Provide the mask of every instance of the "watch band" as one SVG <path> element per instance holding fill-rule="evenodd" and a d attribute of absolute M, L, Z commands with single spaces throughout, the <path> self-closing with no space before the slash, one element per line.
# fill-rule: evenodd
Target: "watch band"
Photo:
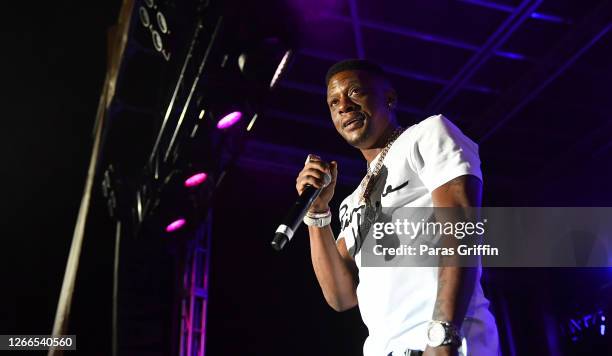
<path fill-rule="evenodd" d="M 427 344 L 432 347 L 444 346 L 446 345 L 461 346 L 461 336 L 459 331 L 457 327 L 453 324 L 449 322 L 444 321 L 432 320 L 429 324 L 427 330 Z"/>

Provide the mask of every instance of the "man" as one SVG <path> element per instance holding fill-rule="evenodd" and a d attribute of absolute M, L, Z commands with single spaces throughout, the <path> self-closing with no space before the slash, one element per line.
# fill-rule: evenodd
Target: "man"
<path fill-rule="evenodd" d="M 312 205 L 304 221 L 309 227 L 312 261 L 315 273 L 327 303 L 338 312 L 359 306 L 362 317 L 369 331 L 364 347 L 364 356 L 409 355 L 498 355 L 497 329 L 480 285 L 481 268 L 464 268 L 455 266 L 425 267 L 388 267 L 378 268 L 361 266 L 361 247 L 364 237 L 364 220 L 373 205 L 415 207 L 474 207 L 480 205 L 482 181 L 477 146 L 441 115 L 434 116 L 404 130 L 399 127 L 394 112 L 397 101 L 396 94 L 382 69 L 375 64 L 364 60 L 346 60 L 333 65 L 327 73 L 327 102 L 336 131 L 351 145 L 361 151 L 368 165 L 368 173 L 358 188 L 342 202 L 340 211 L 341 231 L 336 241 L 329 225 L 331 218 L 329 203 L 333 196 L 339 167 L 335 161 L 328 163 L 312 154 L 297 178 L 296 189 L 301 194 L 307 184 L 324 189 Z"/>

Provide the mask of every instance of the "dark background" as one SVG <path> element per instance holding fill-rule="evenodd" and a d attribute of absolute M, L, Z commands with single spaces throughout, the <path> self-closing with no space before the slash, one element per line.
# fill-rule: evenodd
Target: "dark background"
<path fill-rule="evenodd" d="M 240 165 L 228 175 L 216 198 L 207 347 L 210 355 L 333 355 L 359 354 L 366 332 L 356 309 L 339 315 L 325 305 L 310 265 L 307 239 L 303 230 L 282 254 L 273 253 L 268 244 L 275 225 L 294 196 L 294 177 L 300 167 L 293 165 L 292 155 L 302 157 L 313 148 L 338 159 L 344 183 L 336 189 L 338 199 L 350 193 L 363 172 L 358 153 L 340 141 L 328 122 L 322 95 L 324 70 L 336 59 L 357 56 L 351 24 L 338 18 L 320 18 L 321 12 L 350 17 L 349 1 L 316 1 L 303 14 L 302 49 L 282 86 L 273 96 L 253 138 L 269 150 L 288 152 L 280 167 L 267 167 L 263 162 Z M 89 159 L 94 118 L 106 68 L 106 31 L 117 19 L 119 1 L 92 2 L 85 5 L 57 1 L 7 8 L 3 25 L 3 90 L 2 149 L 4 165 L 2 221 L 2 334 L 50 334 Z M 532 91 L 533 99 L 503 126 L 480 144 L 485 180 L 485 202 L 492 206 L 609 206 L 611 201 L 612 109 L 609 84 L 612 77 L 612 34 L 608 30 L 589 47 L 589 35 L 576 41 L 585 52 L 541 92 Z M 406 126 L 433 113 L 432 101 L 471 56 L 474 51 L 401 37 L 397 33 L 375 30 L 377 25 L 405 27 L 480 46 L 509 13 L 470 5 L 463 1 L 357 2 L 366 24 L 363 34 L 366 56 L 397 72 L 394 78 L 404 110 L 399 112 L 400 121 Z M 612 277 L 609 269 L 489 270 L 484 287 L 498 320 L 504 350 L 508 350 L 510 328 L 516 355 L 592 352 L 594 346 L 572 344 L 559 332 L 558 324 L 596 308 L 603 295 L 596 291 Z M 608 2 L 544 1 L 537 10 L 570 21 L 555 25 L 530 18 L 507 41 L 501 50 L 524 54 L 532 60 L 520 61 L 494 55 L 465 86 L 486 87 L 492 91 L 463 90 L 439 109 L 479 142 L 490 127 L 490 116 L 499 103 L 519 95 L 510 90 L 541 63 L 559 64 L 545 56 L 597 6 Z M 71 329 L 78 336 L 81 355 L 108 355 L 110 351 L 110 312 L 113 224 L 106 214 L 97 182 L 77 284 Z M 160 283 L 150 282 L 151 293 L 158 293 L 171 286 L 172 266 L 163 250 L 153 248 L 148 263 L 151 273 L 158 273 Z M 516 8 L 520 1 L 498 1 L 502 5 Z M 416 79 L 417 73 L 429 75 L 429 80 Z M 497 110 L 499 119 L 511 109 Z M 154 322 L 162 326 L 163 315 Z"/>
<path fill-rule="evenodd" d="M 91 3 L 85 6 L 66 1 L 43 2 L 12 4 L 3 10 L 7 21 L 2 24 L 3 56 L 3 89 L 2 150 L 3 154 L 2 217 L 3 240 L 2 255 L 3 297 L 9 299 L 3 304 L 2 334 L 19 333 L 50 334 L 75 221 L 84 185 L 87 166 L 92 146 L 93 123 L 106 69 L 106 30 L 115 22 L 119 5 L 117 1 Z M 107 268 L 110 264 L 105 257 L 93 263 L 86 278 L 99 281 L 103 284 L 110 281 Z M 100 303 L 101 310 L 110 310 L 108 303 Z M 112 250 L 100 251 L 104 255 Z"/>

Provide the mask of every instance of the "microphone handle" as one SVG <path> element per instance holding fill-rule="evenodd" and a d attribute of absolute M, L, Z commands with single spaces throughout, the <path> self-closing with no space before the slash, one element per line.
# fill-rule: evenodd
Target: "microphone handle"
<path fill-rule="evenodd" d="M 271 242 L 272 246 L 276 251 L 280 251 L 293 236 L 313 202 L 318 196 L 322 189 L 318 189 L 310 185 L 305 185 L 307 186 L 290 209 L 276 231 L 273 241 Z"/>

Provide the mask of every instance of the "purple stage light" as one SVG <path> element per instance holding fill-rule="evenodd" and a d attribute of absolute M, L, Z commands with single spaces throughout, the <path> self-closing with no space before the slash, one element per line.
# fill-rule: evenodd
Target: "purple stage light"
<path fill-rule="evenodd" d="M 174 232 L 180 229 L 186 224 L 186 220 L 182 218 L 179 218 L 168 225 L 165 230 L 170 233 L 173 232 Z"/>
<path fill-rule="evenodd" d="M 225 129 L 230 127 L 236 123 L 241 119 L 242 115 L 242 113 L 238 111 L 235 111 L 221 118 L 217 124 L 217 128 L 220 129 Z"/>
<path fill-rule="evenodd" d="M 187 187 L 194 187 L 199 185 L 206 181 L 207 177 L 207 173 L 202 172 L 194 174 L 185 180 L 184 185 Z"/>

